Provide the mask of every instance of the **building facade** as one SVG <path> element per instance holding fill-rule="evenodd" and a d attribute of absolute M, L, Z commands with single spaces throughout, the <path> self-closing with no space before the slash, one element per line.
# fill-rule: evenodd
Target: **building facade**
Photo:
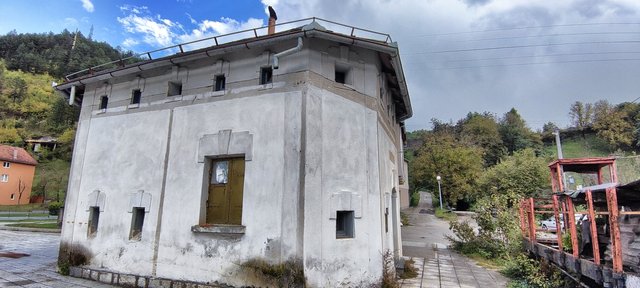
<path fill-rule="evenodd" d="M 28 204 L 30 198 L 35 170 L 37 162 L 28 152 L 21 148 L 4 145 L 0 145 L 0 164 L 3 164 L 0 168 L 0 205 L 13 205 Z"/>
<path fill-rule="evenodd" d="M 314 21 L 290 30 L 229 42 L 70 79 L 56 88 L 81 107 L 65 209 L 61 241 L 66 245 L 81 246 L 89 252 L 87 266 L 148 277 L 200 282 L 214 282 L 237 286 L 267 285 L 251 275 L 245 264 L 255 260 L 275 264 L 287 262 L 299 264 L 310 287 L 360 286 L 377 283 L 383 275 L 383 256 L 386 252 L 398 259 L 402 254 L 399 206 L 399 174 L 403 172 L 403 123 L 412 113 L 397 46 L 389 40 L 380 41 L 332 32 Z"/>

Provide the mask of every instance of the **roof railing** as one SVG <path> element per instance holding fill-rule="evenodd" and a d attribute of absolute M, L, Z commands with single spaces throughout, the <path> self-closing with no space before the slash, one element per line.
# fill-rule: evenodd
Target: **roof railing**
<path fill-rule="evenodd" d="M 234 41 L 244 39 L 261 37 L 267 35 L 266 31 L 268 26 L 253 28 L 204 38 L 174 45 L 137 54 L 95 66 L 66 75 L 65 77 L 66 81 L 107 69 L 126 66 L 124 65 L 134 63 L 140 60 L 154 60 L 153 54 L 164 53 L 161 57 L 167 56 L 173 53 L 184 53 L 206 47 L 214 47 Z M 299 28 L 301 22 L 317 22 L 322 23 L 327 30 L 355 37 L 367 38 L 390 44 L 392 40 L 389 34 L 378 32 L 315 17 L 301 19 L 285 22 L 277 23 L 276 26 L 282 28 L 286 26 L 292 26 L 287 29 Z M 240 37 L 250 32 L 254 32 L 247 37 Z"/>

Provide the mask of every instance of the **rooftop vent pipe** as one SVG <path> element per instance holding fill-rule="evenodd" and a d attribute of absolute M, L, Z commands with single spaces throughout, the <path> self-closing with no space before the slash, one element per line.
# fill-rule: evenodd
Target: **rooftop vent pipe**
<path fill-rule="evenodd" d="M 275 33 L 275 26 L 277 18 L 277 16 L 275 10 L 270 6 L 268 6 L 269 13 L 268 28 L 268 35 L 271 35 Z"/>

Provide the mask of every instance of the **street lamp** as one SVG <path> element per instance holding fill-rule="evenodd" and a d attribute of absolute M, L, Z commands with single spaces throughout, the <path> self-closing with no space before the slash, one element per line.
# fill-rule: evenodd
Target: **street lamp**
<path fill-rule="evenodd" d="M 441 179 L 442 179 L 440 175 L 438 175 L 437 174 L 436 179 L 438 183 L 439 194 L 440 204 L 440 208 L 442 211 L 443 207 L 442 204 L 442 200 L 441 183 Z"/>

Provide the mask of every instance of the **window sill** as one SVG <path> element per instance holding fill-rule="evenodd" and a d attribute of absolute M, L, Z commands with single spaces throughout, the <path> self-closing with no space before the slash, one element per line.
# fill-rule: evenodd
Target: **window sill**
<path fill-rule="evenodd" d="M 191 227 L 191 231 L 195 233 L 210 233 L 214 234 L 233 235 L 240 235 L 245 234 L 246 227 L 242 225 L 236 225 L 214 224 L 206 225 L 195 225 Z"/>

